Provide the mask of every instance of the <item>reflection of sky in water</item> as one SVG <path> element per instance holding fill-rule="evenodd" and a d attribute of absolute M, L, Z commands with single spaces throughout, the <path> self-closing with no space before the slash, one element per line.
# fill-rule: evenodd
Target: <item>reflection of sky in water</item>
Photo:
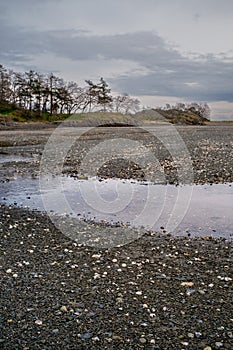
<path fill-rule="evenodd" d="M 67 177 L 43 178 L 43 191 L 40 191 L 39 180 L 23 177 L 16 180 L 1 184 L 0 201 L 7 204 L 17 203 L 17 205 L 28 206 L 33 209 L 45 210 L 41 195 L 45 201 L 47 210 L 62 215 L 67 214 L 73 217 L 86 217 L 98 220 L 104 219 L 110 222 L 121 221 L 136 226 L 144 226 L 158 231 L 162 227 L 172 227 L 177 226 L 173 233 L 179 234 L 208 235 L 230 237 L 233 232 L 233 185 L 229 184 L 199 185 L 194 185 L 190 205 L 188 205 L 188 198 L 191 189 L 189 185 L 182 186 L 162 185 L 155 185 L 127 180 L 120 180 L 112 179 L 101 181 L 92 178 L 88 180 L 79 180 Z"/>

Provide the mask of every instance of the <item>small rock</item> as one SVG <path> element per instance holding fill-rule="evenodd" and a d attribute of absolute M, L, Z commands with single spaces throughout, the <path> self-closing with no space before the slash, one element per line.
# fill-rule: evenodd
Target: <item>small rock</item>
<path fill-rule="evenodd" d="M 200 332 L 195 332 L 195 334 L 196 338 L 200 338 L 202 335 L 202 333 Z"/>
<path fill-rule="evenodd" d="M 91 339 L 94 341 L 99 341 L 100 339 L 100 338 L 96 336 Z"/>
<path fill-rule="evenodd" d="M 194 285 L 194 283 L 192 282 L 183 282 L 182 281 L 181 286 L 186 286 L 190 287 Z"/>
<path fill-rule="evenodd" d="M 35 321 L 35 324 L 38 325 L 42 325 L 44 323 L 42 321 L 38 319 L 38 320 Z"/>
<path fill-rule="evenodd" d="M 205 291 L 203 290 L 198 290 L 199 294 L 204 295 L 205 293 Z"/>
<path fill-rule="evenodd" d="M 194 338 L 194 334 L 192 333 L 188 333 L 188 337 L 190 338 Z"/>
<path fill-rule="evenodd" d="M 143 337 L 139 339 L 140 343 L 144 344 L 148 341 Z"/>
<path fill-rule="evenodd" d="M 85 333 L 80 336 L 82 339 L 88 339 L 92 338 L 93 334 L 91 333 Z"/>
<path fill-rule="evenodd" d="M 142 295 L 142 291 L 138 291 L 137 290 L 136 295 Z"/>
<path fill-rule="evenodd" d="M 123 339 L 121 337 L 117 335 L 113 335 L 112 338 L 112 339 L 117 341 L 121 341 Z"/>
<path fill-rule="evenodd" d="M 98 337 L 93 337 L 92 340 L 95 341 L 99 341 L 101 339 Z"/>
<path fill-rule="evenodd" d="M 60 309 L 61 311 L 66 312 L 68 311 L 66 306 L 62 306 Z"/>
<path fill-rule="evenodd" d="M 119 297 L 117 298 L 116 299 L 116 303 L 123 303 L 123 298 Z"/>
<path fill-rule="evenodd" d="M 94 254 L 93 253 L 92 258 L 96 258 L 97 259 L 101 257 L 101 255 L 99 254 Z"/>

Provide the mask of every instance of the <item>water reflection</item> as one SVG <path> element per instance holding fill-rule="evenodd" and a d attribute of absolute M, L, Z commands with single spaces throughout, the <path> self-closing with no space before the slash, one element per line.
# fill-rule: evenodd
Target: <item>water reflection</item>
<path fill-rule="evenodd" d="M 49 184 L 42 193 L 38 179 L 23 177 L 18 177 L 13 181 L 1 184 L 0 201 L 7 204 L 14 204 L 44 211 L 46 201 L 46 209 L 59 215 L 93 219 L 97 221 L 102 220 L 115 223 L 121 221 L 135 227 L 143 226 L 158 231 L 169 230 L 169 220 L 173 220 L 171 227 L 176 227 L 171 233 L 177 235 L 208 236 L 232 238 L 233 228 L 233 184 L 194 185 L 190 205 L 180 202 L 174 214 L 174 205 L 177 205 L 177 198 L 181 194 L 185 197 L 186 191 L 190 193 L 189 185 L 182 186 L 164 185 L 156 185 L 145 182 L 138 182 L 131 180 L 110 179 L 101 181 L 95 178 L 83 179 L 76 179 L 66 176 L 54 178 L 53 180 L 44 178 Z M 61 205 L 61 195 L 64 200 Z"/>

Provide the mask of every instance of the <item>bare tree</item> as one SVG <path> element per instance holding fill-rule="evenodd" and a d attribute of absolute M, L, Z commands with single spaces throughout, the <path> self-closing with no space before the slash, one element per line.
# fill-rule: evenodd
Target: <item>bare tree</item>
<path fill-rule="evenodd" d="M 6 69 L 1 64 L 0 67 L 0 103 L 6 102 L 9 101 L 11 95 L 11 91 L 10 86 L 11 86 L 10 82 L 10 78 L 8 73 Z"/>
<path fill-rule="evenodd" d="M 104 78 L 100 78 L 99 82 L 94 82 L 90 80 L 85 81 L 87 85 L 85 87 L 81 87 L 74 81 L 67 82 L 51 73 L 44 75 L 32 70 L 24 73 L 9 71 L 0 64 L 0 103 L 12 104 L 16 108 L 21 109 L 23 114 L 27 112 L 27 115 L 40 116 L 43 114 L 69 114 L 79 111 L 85 112 L 94 110 L 107 111 L 112 110 L 123 113 L 134 113 L 140 108 L 140 101 L 126 94 L 120 95 L 113 98 L 110 87 Z"/>
<path fill-rule="evenodd" d="M 122 114 L 132 113 L 136 113 L 140 108 L 140 104 L 141 104 L 139 100 L 135 98 L 131 97 L 127 94 L 122 94 L 124 95 L 119 95 L 113 98 L 111 105 L 111 107 L 112 111 L 117 112 L 124 113 Z"/>

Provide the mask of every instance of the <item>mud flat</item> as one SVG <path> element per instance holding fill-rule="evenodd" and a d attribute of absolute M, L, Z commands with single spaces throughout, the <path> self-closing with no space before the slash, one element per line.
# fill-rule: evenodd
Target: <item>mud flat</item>
<path fill-rule="evenodd" d="M 58 230 L 46 213 L 1 203 L 0 209 L 1 255 L 1 307 L 2 327 L 0 339 L 1 348 L 6 349 L 171 349 L 232 349 L 233 339 L 232 294 L 232 241 L 221 237 L 215 238 L 205 235 L 199 238 L 185 237 L 174 237 L 164 232 L 142 231 L 125 245 L 102 248 L 88 246 L 69 237 Z M 205 127 L 179 127 L 179 131 L 186 145 L 194 165 L 194 182 L 200 184 L 209 183 L 232 182 L 233 159 L 232 154 L 232 127 L 217 126 Z M 6 162 L 1 162 L 1 177 L 2 185 L 11 184 L 17 176 L 38 175 L 41 155 L 52 130 L 42 130 L 36 131 L 0 131 L 1 157 L 8 157 Z M 83 135 L 66 158 L 65 172 L 76 177 L 82 164 L 83 154 L 97 145 L 102 138 L 112 139 L 116 131 L 98 129 Z M 166 183 L 177 183 L 177 172 L 165 148 L 147 131 L 141 131 L 143 139 L 142 143 L 154 151 L 164 168 Z M 115 163 L 110 163 L 99 172 L 102 177 L 143 178 L 145 171 L 130 163 L 125 164 L 124 171 Z M 114 224 L 89 222 L 92 233 L 103 232 L 106 237 L 109 228 L 131 235 L 132 230 L 119 223 Z M 138 140 L 133 130 L 119 128 L 119 135 Z M 26 161 L 18 158 L 12 162 L 11 156 L 28 157 Z M 32 156 L 34 161 L 27 161 Z"/>

